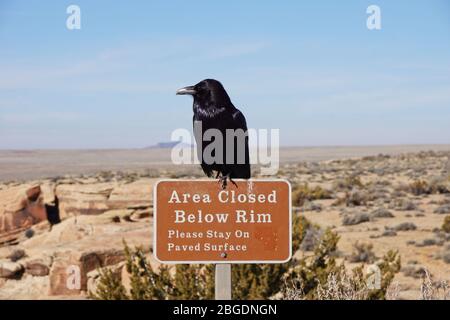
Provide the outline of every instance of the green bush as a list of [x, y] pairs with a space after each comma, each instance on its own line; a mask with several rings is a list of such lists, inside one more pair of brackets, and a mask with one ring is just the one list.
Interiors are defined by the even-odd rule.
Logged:
[[336, 251], [338, 240], [339, 242], [339, 236], [327, 228], [319, 244], [315, 249], [313, 255], [304, 258], [299, 261], [298, 265], [291, 269], [289, 273], [286, 277], [286, 283], [292, 282], [297, 283], [301, 286], [298, 289], [302, 291], [303, 295], [308, 299], [313, 299], [316, 297], [314, 293], [319, 283], [325, 283], [329, 274], [336, 272], [338, 267], [334, 255]]
[[94, 299], [109, 300], [127, 300], [131, 298], [127, 294], [125, 289], [121, 282], [120, 276], [113, 273], [110, 269], [106, 268], [106, 269], [100, 271], [100, 280], [95, 293], [89, 291], [89, 296]]
[[446, 216], [443, 223], [442, 228], [443, 231], [447, 233], [450, 233], [450, 216]]
[[[167, 266], [161, 266], [157, 272], [153, 271], [141, 248], [136, 248], [132, 250], [125, 244], [126, 267], [131, 279], [131, 289], [129, 294], [112, 272], [102, 270], [97, 292], [89, 294], [91, 298], [111, 300], [118, 299], [146, 300], [153, 299], [214, 299], [214, 265], [176, 265], [173, 276]], [[293, 261], [283, 264], [236, 264], [232, 266], [233, 299], [267, 299], [281, 290], [285, 273], [292, 267]], [[293, 216], [293, 232], [292, 247], [293, 252], [297, 251], [310, 223], [304, 217]]]
[[[284, 264], [236, 264], [232, 266], [232, 272], [233, 290], [232, 295], [233, 299], [240, 299], [244, 300], [251, 299], [267, 299], [282, 290], [284, 283], [283, 279], [288, 271], [295, 265], [296, 261], [292, 260]], [[307, 231], [312, 225], [307, 219], [302, 216], [295, 215], [293, 218], [292, 241], [292, 253], [298, 251]]]
[[125, 248], [126, 264], [127, 271], [130, 275], [130, 292], [128, 293], [118, 277], [106, 268], [105, 270], [100, 272], [100, 278], [96, 292], [90, 292], [89, 295], [91, 299], [112, 300], [151, 300], [188, 299], [212, 299], [214, 296], [214, 270], [212, 265], [191, 265], [181, 264], [175, 266], [175, 275], [173, 276], [170, 271], [168, 266], [163, 265], [159, 268], [158, 272], [154, 272], [146, 258], [142, 249], [138, 248], [132, 250], [124, 243]]
[[[387, 291], [393, 280], [395, 276], [395, 274], [399, 272], [401, 268], [401, 259], [397, 251], [389, 250], [383, 257], [381, 263], [377, 264], [380, 269], [381, 273], [381, 285], [379, 289], [368, 290], [368, 300], [382, 300], [386, 299]], [[364, 286], [367, 276], [363, 275], [363, 266], [357, 268], [357, 273], [360, 279], [364, 279]]]
[[307, 201], [326, 199], [331, 199], [332, 197], [331, 192], [319, 186], [313, 187], [315, 188], [310, 188], [308, 184], [303, 184], [295, 187], [292, 193], [292, 202], [294, 206], [303, 206], [306, 200]]
[[[291, 282], [300, 283], [302, 295], [308, 299], [327, 298], [319, 292], [327, 290], [327, 284], [332, 277], [344, 279], [345, 268], [343, 264], [338, 265], [336, 261], [336, 252], [339, 236], [327, 228], [312, 254], [299, 260], [293, 259], [289, 262], [284, 264], [236, 264], [232, 266], [233, 299], [267, 299], [286, 291], [285, 283]], [[177, 265], [170, 268], [162, 264], [157, 273], [153, 271], [141, 248], [136, 248], [132, 251], [124, 242], [126, 259], [126, 267], [130, 277], [130, 293], [125, 289], [118, 276], [107, 269], [100, 272], [100, 278], [96, 292], [89, 292], [90, 298], [111, 300], [122, 299], [142, 300], [159, 299], [212, 299], [214, 295], [214, 265]], [[400, 260], [395, 252], [389, 252], [379, 265], [382, 275], [381, 289], [373, 290], [366, 295], [368, 299], [384, 299], [388, 288], [395, 274], [400, 268]], [[293, 253], [298, 250], [307, 230], [312, 226], [304, 217], [295, 216], [293, 220]], [[355, 269], [349, 286], [359, 290], [364, 288], [365, 278], [361, 267]]]

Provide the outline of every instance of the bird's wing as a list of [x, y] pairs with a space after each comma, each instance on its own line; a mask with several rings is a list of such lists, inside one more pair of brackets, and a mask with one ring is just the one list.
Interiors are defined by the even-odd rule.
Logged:
[[233, 122], [234, 126], [233, 129], [242, 129], [245, 131], [247, 130], [247, 126], [245, 117], [244, 116], [241, 112], [240, 110], [236, 109], [232, 114]]
[[[233, 178], [240, 178], [249, 179], [251, 174], [250, 167], [249, 151], [248, 140], [248, 135], [245, 139], [245, 164], [237, 164], [233, 165], [232, 174]], [[248, 134], [247, 130], [247, 125], [246, 120], [243, 114], [237, 109], [232, 113], [233, 122], [232, 120], [233, 125], [233, 129], [242, 129]], [[236, 139], [234, 148], [235, 152], [235, 161], [237, 161], [237, 153], [240, 148], [238, 148], [238, 143]]]

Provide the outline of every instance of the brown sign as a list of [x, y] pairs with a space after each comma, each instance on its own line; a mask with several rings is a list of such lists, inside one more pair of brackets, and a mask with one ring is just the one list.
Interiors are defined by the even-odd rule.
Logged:
[[156, 185], [154, 191], [155, 208], [154, 213], [154, 252], [157, 259], [165, 263], [268, 263], [287, 262], [291, 257], [291, 190], [289, 182], [282, 180], [264, 180], [236, 181], [237, 187], [230, 183], [224, 191], [218, 182], [213, 180], [163, 180]]

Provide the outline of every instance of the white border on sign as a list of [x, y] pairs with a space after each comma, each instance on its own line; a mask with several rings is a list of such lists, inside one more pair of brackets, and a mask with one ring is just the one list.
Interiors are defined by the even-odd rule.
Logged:
[[270, 264], [285, 263], [291, 260], [292, 256], [292, 198], [291, 200], [292, 192], [291, 183], [285, 179], [251, 179], [247, 180], [243, 179], [234, 179], [234, 181], [255, 182], [283, 182], [287, 183], [289, 190], [288, 200], [289, 202], [289, 255], [287, 259], [283, 260], [251, 260], [247, 261], [237, 260], [202, 260], [198, 261], [176, 260], [160, 260], [157, 255], [157, 216], [157, 188], [160, 182], [169, 182], [180, 181], [185, 182], [208, 181], [214, 181], [210, 179], [161, 179], [154, 185], [153, 192], [153, 255], [157, 261], [163, 264]]

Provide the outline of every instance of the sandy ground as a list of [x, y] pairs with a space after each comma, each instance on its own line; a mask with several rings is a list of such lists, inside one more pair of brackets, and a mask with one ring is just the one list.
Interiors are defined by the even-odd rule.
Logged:
[[[450, 284], [450, 233], [445, 233], [442, 228], [444, 219], [450, 215], [450, 145], [426, 145], [420, 146], [333, 147], [286, 148], [280, 149], [281, 167], [276, 177], [290, 180], [294, 190], [306, 184], [311, 188], [319, 187], [330, 192], [328, 199], [312, 199], [303, 204], [294, 206], [294, 210], [321, 228], [330, 228], [339, 234], [340, 240], [338, 244], [339, 258], [349, 269], [361, 263], [350, 262], [356, 242], [373, 245], [375, 260], [379, 259], [389, 250], [397, 250], [401, 256], [402, 268], [394, 280], [398, 286], [400, 299], [417, 299], [421, 297], [420, 288], [424, 269], [428, 270], [436, 281], [443, 280]], [[94, 177], [80, 177], [85, 185], [98, 180], [107, 180], [118, 175], [109, 171], [120, 170], [127, 171], [125, 175], [119, 174], [121, 180], [139, 181], [151, 178], [166, 177], [203, 176], [198, 166], [175, 166], [170, 164], [170, 149], [148, 149], [142, 150], [40, 151], [0, 151], [0, 190], [17, 184], [1, 183], [10, 180], [30, 180], [71, 174], [87, 176], [92, 173]], [[370, 219], [349, 225], [343, 222], [345, 218], [362, 214], [368, 215]], [[419, 181], [425, 182], [427, 190], [416, 192], [410, 187]], [[382, 209], [390, 211], [390, 217], [375, 217], [372, 212]], [[402, 223], [413, 225], [411, 230], [394, 230]], [[139, 170], [144, 170], [144, 175], [127, 174]], [[359, 182], [345, 182], [351, 177], [356, 178]], [[386, 236], [387, 230], [396, 231]], [[363, 262], [368, 265], [373, 262]]]

